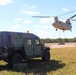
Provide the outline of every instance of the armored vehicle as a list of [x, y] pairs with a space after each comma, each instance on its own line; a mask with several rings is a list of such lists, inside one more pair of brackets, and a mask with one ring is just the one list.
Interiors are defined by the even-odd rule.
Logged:
[[50, 60], [50, 51], [49, 53], [50, 49], [50, 48], [45, 46], [43, 42], [41, 42], [39, 37], [36, 35], [31, 33], [27, 33], [15, 32], [11, 32], [4, 31], [0, 32], [0, 60], [3, 60], [9, 62], [7, 63], [11, 65], [11, 66], [15, 64], [15, 63], [19, 63], [23, 61], [21, 60], [27, 60], [31, 58], [41, 57], [43, 61], [44, 60]]

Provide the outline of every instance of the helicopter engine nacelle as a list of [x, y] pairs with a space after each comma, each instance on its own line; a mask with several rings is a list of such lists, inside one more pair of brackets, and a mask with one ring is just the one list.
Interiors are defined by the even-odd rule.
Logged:
[[67, 19], [66, 22], [68, 25], [71, 25], [70, 19]]

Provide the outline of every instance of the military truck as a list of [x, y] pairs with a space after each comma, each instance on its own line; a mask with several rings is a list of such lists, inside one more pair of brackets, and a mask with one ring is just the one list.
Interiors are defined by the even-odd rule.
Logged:
[[19, 63], [23, 61], [21, 60], [27, 60], [31, 58], [41, 57], [43, 61], [44, 60], [50, 60], [50, 51], [49, 53], [50, 49], [50, 48], [45, 46], [43, 42], [41, 42], [39, 37], [36, 35], [31, 33], [27, 33], [15, 32], [2, 31], [1, 33], [0, 31], [0, 60], [3, 60], [8, 62], [8, 64], [12, 66], [13, 65], [16, 63]]

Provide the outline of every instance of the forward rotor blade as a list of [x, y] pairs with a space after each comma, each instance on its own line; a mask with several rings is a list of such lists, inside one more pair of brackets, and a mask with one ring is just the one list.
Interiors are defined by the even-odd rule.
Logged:
[[33, 16], [31, 17], [38, 18], [50, 18], [52, 16]]

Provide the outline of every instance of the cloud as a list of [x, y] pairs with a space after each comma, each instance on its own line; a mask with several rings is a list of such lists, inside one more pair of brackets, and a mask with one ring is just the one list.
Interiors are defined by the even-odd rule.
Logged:
[[16, 25], [12, 26], [13, 29], [17, 29], [20, 28], [20, 25]]
[[54, 22], [54, 18], [52, 17], [50, 18], [42, 18], [40, 21], [40, 23], [45, 23]]
[[57, 18], [61, 21], [64, 22], [66, 22], [66, 19]]
[[15, 22], [23, 20], [23, 18], [15, 18], [14, 20]]
[[47, 35], [48, 34], [50, 34], [50, 32], [43, 30], [39, 30], [39, 33]]
[[70, 9], [64, 8], [61, 9], [64, 11], [68, 11]]
[[46, 37], [51, 34], [52, 30], [51, 32], [52, 28], [51, 24], [49, 25], [35, 25], [33, 28], [34, 32], [33, 30], [33, 33], [38, 35], [39, 37], [40, 35], [40, 38]]
[[39, 28], [44, 29], [48, 29], [52, 27], [50, 26], [42, 26]]
[[40, 12], [28, 11], [24, 12], [27, 14], [35, 15], [40, 14]]
[[41, 13], [39, 12], [29, 11], [21, 10], [20, 13], [32, 15], [36, 15]]
[[29, 5], [24, 5], [24, 7], [27, 7]]
[[36, 6], [32, 6], [32, 8], [36, 8]]
[[[32, 9], [37, 8], [37, 6], [34, 6], [34, 5], [30, 6], [29, 5], [24, 5], [24, 7], [26, 7], [19, 12], [23, 14], [28, 14], [28, 15], [37, 15], [37, 14], [40, 14], [40, 12], [37, 12], [37, 11], [32, 11]], [[25, 8], [27, 8], [25, 9]]]
[[49, 25], [44, 26], [46, 25], [43, 26], [37, 26], [39, 25], [35, 26], [36, 30], [38, 28], [40, 30], [50, 29], [52, 27]]
[[26, 20], [22, 23], [25, 24], [33, 23], [33, 22], [29, 20]]
[[[45, 30], [47, 31], [43, 30], [37, 30], [39, 31], [35, 33], [39, 36], [41, 37], [39, 38], [43, 38], [46, 37], [47, 39], [47, 35], [51, 35], [51, 31]], [[44, 35], [44, 36], [43, 37], [43, 35]]]
[[0, 0], [0, 5], [6, 5], [12, 3], [12, 0]]
[[29, 9], [36, 8], [38, 6], [32, 6], [24, 5], [24, 7], [27, 7]]

